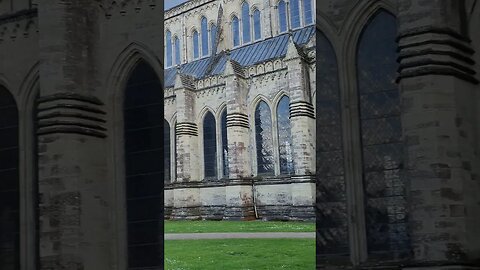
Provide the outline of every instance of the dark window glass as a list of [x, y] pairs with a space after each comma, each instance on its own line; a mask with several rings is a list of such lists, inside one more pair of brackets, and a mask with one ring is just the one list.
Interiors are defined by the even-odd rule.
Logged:
[[165, 169], [164, 182], [167, 183], [171, 182], [171, 161], [170, 154], [171, 154], [170, 147], [171, 149], [170, 142], [170, 133], [171, 131], [169, 123], [165, 120], [164, 121], [163, 133], [164, 137], [163, 141], [164, 149], [164, 165]]
[[279, 151], [280, 171], [281, 174], [293, 174], [294, 172], [293, 156], [292, 141], [291, 128], [291, 124], [289, 116], [289, 104], [290, 102], [288, 96], [283, 96], [280, 101], [277, 108], [278, 136]]
[[128, 269], [163, 269], [163, 186], [165, 174], [164, 167], [160, 165], [164, 156], [164, 145], [162, 129], [164, 124], [163, 111], [163, 92], [161, 84], [154, 70], [144, 62], [140, 62], [131, 74], [126, 87], [124, 104], [125, 140], [125, 158], [127, 207]]
[[344, 163], [341, 122], [340, 90], [339, 85], [337, 60], [332, 45], [322, 32], [317, 31], [317, 60], [316, 79], [317, 83], [316, 106], [316, 144], [317, 210], [317, 261], [322, 262], [326, 260], [323, 256], [349, 258], [349, 244], [347, 210]]
[[260, 11], [257, 9], [256, 9], [253, 14], [254, 28], [254, 36], [255, 40], [259, 40], [261, 37], [261, 20]]
[[232, 19], [232, 25], [233, 43], [234, 47], [239, 46], [240, 44], [240, 36], [239, 25], [239, 21], [237, 17], [235, 15]]
[[300, 17], [299, 0], [291, 0], [290, 3], [290, 11], [291, 27], [293, 28], [297, 28], [301, 26]]
[[223, 154], [222, 152], [223, 164], [223, 176], [228, 178], [229, 174], [228, 157], [228, 146], [227, 129], [226, 120], [227, 116], [227, 112], [228, 111], [224, 110], [221, 117], [221, 122], [222, 142], [222, 148]]
[[257, 171], [259, 175], [266, 174], [274, 174], [274, 157], [273, 150], [272, 129], [272, 125], [271, 112], [269, 106], [262, 100], [257, 106], [255, 112], [255, 126], [256, 142], [257, 164]]
[[208, 112], [205, 117], [203, 123], [203, 131], [204, 153], [204, 168], [205, 178], [213, 178], [217, 176], [217, 156], [216, 133], [216, 124], [215, 119], [212, 113]]
[[204, 56], [208, 55], [209, 49], [209, 43], [208, 32], [207, 19], [204, 17], [202, 17], [201, 22], [201, 31], [202, 49], [202, 56]]
[[281, 0], [278, 4], [279, 23], [281, 33], [287, 31], [287, 13], [285, 1]]
[[168, 31], [166, 33], [166, 59], [167, 67], [173, 66], [172, 65], [172, 40], [171, 33], [172, 32]]
[[13, 270], [20, 270], [20, 245], [19, 238], [20, 226], [19, 205], [20, 201], [19, 192], [19, 177], [18, 116], [17, 106], [13, 97], [6, 89], [0, 86], [0, 135], [3, 140], [0, 143], [0, 269]]
[[216, 41], [217, 30], [217, 26], [214, 24], [212, 24], [210, 30], [211, 28], [210, 32], [211, 36], [211, 49], [212, 53], [214, 53], [213, 51], [215, 47]]
[[199, 56], [199, 35], [197, 31], [195, 30], [193, 33], [193, 55], [194, 59], [198, 58]]
[[313, 17], [312, 0], [304, 0], [303, 3], [304, 16], [305, 20], [305, 24], [308, 25], [313, 23]]
[[358, 46], [357, 67], [363, 153], [363, 170], [368, 251], [370, 256], [379, 259], [404, 259], [410, 255], [410, 241], [408, 236], [407, 221], [404, 165], [399, 90], [395, 81], [397, 68], [396, 19], [391, 14], [381, 11], [372, 18], [363, 32]]
[[180, 41], [178, 37], [175, 37], [174, 41], [175, 51], [175, 63], [176, 65], [180, 65], [181, 63], [181, 52]]
[[251, 41], [250, 28], [250, 20], [249, 9], [249, 5], [247, 2], [243, 2], [242, 7], [242, 25], [243, 39], [243, 43], [248, 43]]

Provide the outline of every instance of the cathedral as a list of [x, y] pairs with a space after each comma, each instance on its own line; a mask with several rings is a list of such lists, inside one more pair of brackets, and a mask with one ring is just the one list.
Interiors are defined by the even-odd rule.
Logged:
[[315, 187], [315, 64], [315, 35], [314, 2], [310, 0], [280, 1], [272, 2], [260, 0], [245, 1], [241, 0], [188, 1], [165, 12], [165, 122], [164, 126], [165, 164], [165, 217], [172, 219], [220, 219], [315, 220]]
[[470, 270], [480, 269], [480, 67], [480, 4], [475, 0], [191, 0], [165, 11], [163, 0], [0, 0], [0, 270], [163, 270], [163, 219], [256, 220], [317, 221], [317, 269], [332, 269]]

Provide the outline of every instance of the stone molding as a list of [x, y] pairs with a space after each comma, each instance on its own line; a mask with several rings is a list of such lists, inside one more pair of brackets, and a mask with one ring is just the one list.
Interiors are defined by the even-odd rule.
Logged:
[[103, 138], [107, 137], [107, 130], [105, 126], [106, 121], [105, 118], [106, 113], [103, 108], [104, 103], [93, 97], [86, 96], [72, 93], [61, 93], [39, 98], [37, 104], [38, 108], [37, 113], [38, 127], [37, 134], [40, 135], [64, 133], [70, 133]]
[[197, 124], [188, 122], [179, 122], [181, 123], [177, 123], [175, 128], [177, 137], [178, 136], [185, 135], [195, 136], [198, 136], [198, 129]]

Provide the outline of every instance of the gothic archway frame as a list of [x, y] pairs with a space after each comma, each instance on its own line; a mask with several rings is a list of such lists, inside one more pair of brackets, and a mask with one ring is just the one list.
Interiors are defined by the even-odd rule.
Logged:
[[337, 61], [341, 104], [343, 143], [347, 205], [349, 234], [350, 260], [353, 265], [359, 265], [368, 259], [367, 247], [363, 181], [362, 176], [363, 171], [358, 94], [356, 63], [356, 55], [358, 43], [362, 33], [371, 18], [380, 10], [384, 10], [396, 16], [397, 10], [395, 0], [365, 0], [357, 3], [352, 9], [341, 27], [337, 27], [317, 8], [316, 21], [316, 29], [323, 33], [332, 44]]
[[107, 123], [109, 140], [107, 140], [108, 176], [110, 180], [109, 185], [112, 192], [111, 196], [113, 204], [111, 223], [114, 228], [113, 242], [115, 243], [113, 261], [117, 263], [111, 269], [127, 269], [128, 261], [127, 238], [127, 228], [125, 168], [124, 130], [123, 115], [123, 103], [126, 86], [131, 73], [135, 69], [139, 62], [144, 61], [153, 69], [162, 85], [162, 93], [164, 88], [163, 69], [164, 66], [160, 58], [147, 46], [140, 43], [134, 42], [129, 45], [120, 53], [114, 62], [107, 78], [107, 104], [108, 108]]

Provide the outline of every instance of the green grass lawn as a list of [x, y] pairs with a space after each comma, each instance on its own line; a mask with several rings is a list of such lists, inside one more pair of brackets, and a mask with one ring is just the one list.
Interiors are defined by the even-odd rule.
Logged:
[[315, 269], [315, 239], [227, 239], [225, 240], [169, 240], [165, 241], [165, 270], [172, 270], [248, 270], [246, 269], [257, 270], [269, 269], [310, 270]]
[[202, 233], [221, 232], [219, 233], [228, 232], [315, 232], [315, 222], [285, 222], [263, 221], [165, 221], [164, 233]]

